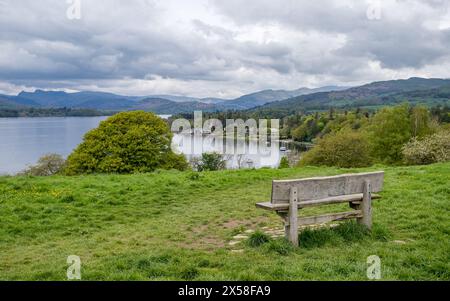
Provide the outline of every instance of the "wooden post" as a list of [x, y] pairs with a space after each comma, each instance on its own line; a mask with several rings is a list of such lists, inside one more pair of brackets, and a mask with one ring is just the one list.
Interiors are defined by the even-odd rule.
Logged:
[[289, 234], [288, 238], [291, 243], [295, 246], [299, 246], [298, 239], [298, 198], [297, 187], [291, 187], [290, 190], [290, 197], [289, 208], [288, 219], [289, 227], [284, 230]]
[[372, 203], [371, 192], [372, 190], [370, 181], [364, 181], [363, 198], [362, 202], [360, 206], [360, 210], [362, 211], [363, 217], [357, 219], [358, 223], [365, 225], [370, 231], [372, 227]]

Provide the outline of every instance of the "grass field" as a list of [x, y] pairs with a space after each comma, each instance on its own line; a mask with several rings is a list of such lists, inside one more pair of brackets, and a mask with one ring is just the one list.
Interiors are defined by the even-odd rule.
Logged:
[[[105, 175], [74, 177], [57, 176], [44, 178], [12, 177], [0, 177], [0, 280], [66, 280], [67, 255], [78, 255], [82, 260], [82, 280], [366, 280], [367, 256], [376, 254], [381, 258], [382, 280], [450, 280], [450, 163], [419, 167], [377, 167], [365, 169], [306, 168], [277, 170], [250, 170], [201, 173], [164, 171], [159, 173], [136, 175]], [[383, 198], [374, 202], [374, 231], [368, 235], [350, 223], [332, 229], [309, 230], [300, 234], [301, 248], [292, 248], [280, 238], [255, 246], [255, 238], [230, 246], [236, 235], [254, 230], [283, 229], [280, 220], [274, 213], [255, 208], [255, 202], [269, 200], [272, 179], [292, 178], [327, 175], [368, 170], [386, 170]], [[335, 211], [335, 206], [299, 212], [307, 216], [313, 212]]]

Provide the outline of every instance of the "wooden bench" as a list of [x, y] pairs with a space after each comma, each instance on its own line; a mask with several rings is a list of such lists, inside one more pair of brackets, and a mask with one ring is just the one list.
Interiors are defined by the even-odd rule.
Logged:
[[[272, 196], [270, 202], [261, 203], [255, 204], [259, 208], [274, 211], [283, 218], [285, 226], [285, 232], [286, 238], [298, 247], [298, 226], [311, 225], [356, 218], [359, 223], [364, 225], [371, 229], [372, 225], [372, 199], [380, 198], [380, 196], [372, 193], [381, 191], [383, 186], [384, 172], [370, 172], [372, 173], [349, 174], [327, 177], [308, 178], [306, 179], [273, 181], [272, 186]], [[344, 203], [348, 202], [353, 211], [336, 213], [316, 216], [299, 218], [298, 213], [298, 209], [333, 204]]]

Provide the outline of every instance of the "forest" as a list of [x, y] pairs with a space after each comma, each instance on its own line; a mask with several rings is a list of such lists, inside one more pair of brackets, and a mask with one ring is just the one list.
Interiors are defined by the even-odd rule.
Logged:
[[8, 117], [12, 118], [19, 117], [76, 117], [74, 116], [81, 117], [104, 116], [108, 116], [113, 114], [112, 112], [102, 111], [92, 109], [88, 109], [64, 108], [39, 108], [27, 107], [25, 108], [13, 108], [15, 109], [0, 108], [0, 118], [4, 118]]

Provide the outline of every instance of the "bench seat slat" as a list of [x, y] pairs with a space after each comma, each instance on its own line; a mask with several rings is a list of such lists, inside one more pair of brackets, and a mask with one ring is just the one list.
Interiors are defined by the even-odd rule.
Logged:
[[363, 215], [361, 210], [352, 210], [354, 211], [337, 213], [323, 215], [308, 217], [299, 218], [297, 223], [301, 226], [320, 224], [326, 223], [334, 221], [337, 221], [362, 217]]
[[[362, 201], [363, 197], [362, 193], [359, 194], [345, 195], [325, 198], [323, 199], [303, 201], [299, 202], [298, 205], [299, 209], [304, 208], [325, 205], [331, 204], [335, 204], [349, 202], [357, 203]], [[287, 211], [289, 208], [289, 203], [280, 203], [262, 202], [255, 205], [260, 208], [272, 211]], [[372, 199], [379, 199], [382, 197], [377, 194], [372, 194]]]

